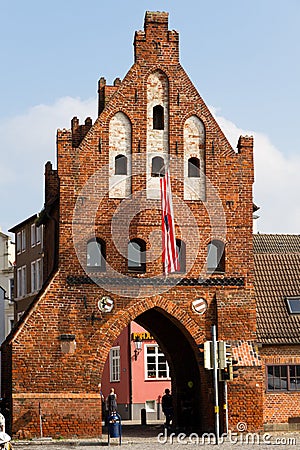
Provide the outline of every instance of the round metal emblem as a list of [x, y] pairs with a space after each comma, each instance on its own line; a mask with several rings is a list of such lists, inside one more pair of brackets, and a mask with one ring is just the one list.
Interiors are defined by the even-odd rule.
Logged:
[[195, 300], [192, 302], [192, 310], [198, 314], [204, 314], [206, 311], [208, 306], [206, 301], [204, 298], [200, 298]]
[[98, 309], [102, 312], [104, 313], [111, 312], [114, 306], [114, 302], [111, 298], [107, 296], [103, 296], [98, 302]]

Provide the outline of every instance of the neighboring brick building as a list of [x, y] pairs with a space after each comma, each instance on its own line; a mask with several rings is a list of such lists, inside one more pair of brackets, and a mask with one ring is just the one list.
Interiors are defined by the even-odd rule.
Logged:
[[[4, 393], [12, 413], [12, 433], [21, 437], [40, 435], [39, 411], [43, 415], [43, 435], [60, 436], [95, 436], [101, 434], [101, 405], [98, 389], [109, 350], [123, 329], [133, 320], [149, 331], [159, 344], [169, 362], [175, 410], [174, 422], [178, 428], [208, 431], [214, 430], [214, 409], [211, 371], [205, 370], [198, 345], [211, 338], [212, 324], [217, 325], [218, 338], [234, 342], [239, 360], [239, 377], [228, 384], [229, 426], [234, 431], [238, 422], [246, 422], [249, 431], [263, 429], [263, 375], [256, 349], [256, 309], [253, 284], [254, 277], [252, 235], [253, 137], [240, 137], [236, 152], [232, 149], [206, 105], [179, 63], [179, 37], [177, 31], [168, 31], [168, 13], [146, 12], [144, 31], [136, 32], [134, 42], [134, 64], [122, 81], [116, 79], [113, 86], [108, 86], [102, 77], [99, 82], [99, 116], [93, 125], [89, 117], [82, 126], [75, 117], [70, 130], [59, 130], [57, 136], [57, 171], [46, 165], [46, 200], [39, 222], [45, 224], [45, 242], [59, 245], [53, 263], [54, 271], [2, 347], [3, 359], [6, 371], [3, 377]], [[176, 225], [177, 248], [181, 262], [181, 271], [166, 278], [162, 275], [159, 178], [169, 163], [170, 167]], [[193, 302], [198, 299], [208, 308], [201, 314], [193, 308]]]
[[57, 173], [52, 169], [52, 165], [48, 162], [45, 168], [45, 205], [39, 215], [35, 214], [8, 230], [15, 234], [15, 271], [14, 275], [15, 321], [16, 323], [32, 303], [44, 284], [48, 279], [56, 268], [57, 262], [58, 230], [58, 184]]
[[255, 287], [257, 306], [257, 330], [263, 374], [265, 379], [263, 402], [264, 423], [267, 430], [300, 430], [300, 235], [273, 235], [255, 234], [254, 239]]
[[43, 231], [42, 227], [36, 227], [36, 223], [37, 215], [33, 215], [8, 231], [15, 233], [15, 240], [16, 244], [15, 251], [14, 297], [16, 302], [15, 313], [15, 322], [17, 322], [32, 302], [33, 298], [40, 289], [43, 282]]

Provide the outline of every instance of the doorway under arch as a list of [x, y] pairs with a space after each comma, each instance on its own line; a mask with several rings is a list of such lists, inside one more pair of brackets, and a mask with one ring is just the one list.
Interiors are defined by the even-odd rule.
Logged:
[[[154, 338], [166, 357], [169, 365], [172, 384], [172, 391], [174, 407], [174, 416], [173, 425], [176, 430], [203, 432], [207, 432], [212, 430], [213, 416], [212, 418], [213, 403], [212, 396], [211, 375], [203, 366], [203, 359], [195, 341], [194, 337], [184, 324], [181, 311], [181, 320], [159, 306], [155, 306], [151, 308], [143, 311], [134, 317], [129, 315], [130, 319], [134, 321], [148, 331]], [[112, 318], [109, 322], [117, 323]], [[123, 325], [128, 325], [128, 322]]]
[[153, 308], [146, 311], [135, 318], [135, 322], [147, 329], [153, 336], [166, 356], [170, 369], [172, 384], [172, 391], [174, 410], [174, 427], [185, 430], [192, 429], [196, 431], [207, 427], [203, 420], [203, 402], [201, 390], [201, 384], [202, 372], [200, 353], [192, 338], [182, 326], [178, 320], [171, 316], [160, 308]]

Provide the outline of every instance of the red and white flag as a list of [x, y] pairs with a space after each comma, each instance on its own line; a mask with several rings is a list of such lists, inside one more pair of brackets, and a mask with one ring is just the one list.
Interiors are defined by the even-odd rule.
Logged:
[[161, 201], [162, 215], [162, 254], [164, 267], [164, 271], [165, 275], [174, 272], [179, 271], [179, 264], [176, 246], [175, 230], [174, 221], [171, 187], [169, 170], [166, 170], [165, 176], [160, 178]]

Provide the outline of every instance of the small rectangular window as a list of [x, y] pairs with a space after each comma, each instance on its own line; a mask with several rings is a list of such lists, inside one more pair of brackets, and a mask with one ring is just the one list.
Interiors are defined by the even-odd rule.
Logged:
[[31, 227], [31, 245], [33, 248], [36, 244], [36, 228], [35, 224], [32, 224]]
[[26, 266], [24, 266], [23, 265], [22, 270], [21, 291], [22, 289], [21, 295], [24, 296], [27, 294], [27, 285], [26, 270]]
[[21, 232], [21, 251], [24, 252], [26, 251], [26, 232], [24, 228]]
[[119, 382], [120, 380], [120, 348], [118, 345], [117, 347], [113, 347], [111, 348], [109, 357], [110, 361], [110, 382]]
[[145, 402], [145, 406], [146, 412], [155, 412], [156, 410], [156, 401], [154, 400], [146, 400]]
[[300, 297], [287, 297], [286, 300], [288, 308], [290, 314], [300, 314]]
[[12, 301], [14, 298], [14, 278], [10, 278], [12, 279], [9, 279], [9, 297]]
[[37, 289], [37, 272], [36, 261], [35, 261], [31, 263], [31, 292], [35, 292]]
[[17, 235], [17, 241], [16, 246], [17, 250], [17, 254], [21, 253], [21, 232], [18, 232]]
[[146, 353], [145, 351], [146, 367], [146, 379], [169, 379], [169, 367], [165, 356], [157, 344], [152, 345], [146, 345], [145, 347]]
[[271, 365], [267, 367], [267, 390], [275, 392], [278, 391], [300, 391], [300, 365]]
[[22, 281], [21, 283], [22, 275], [21, 277], [22, 273], [22, 268], [18, 268], [17, 271], [17, 297], [19, 297], [23, 294], [21, 294], [22, 290]]
[[21, 297], [27, 294], [26, 283], [26, 266], [24, 266], [22, 267], [17, 269], [17, 296], [20, 297]]
[[43, 260], [39, 259], [36, 261], [37, 265], [37, 289], [39, 290], [42, 286], [43, 280], [42, 265], [42, 261]]
[[38, 244], [42, 242], [42, 226], [38, 226], [40, 227], [36, 227], [36, 244]]

